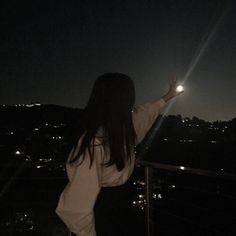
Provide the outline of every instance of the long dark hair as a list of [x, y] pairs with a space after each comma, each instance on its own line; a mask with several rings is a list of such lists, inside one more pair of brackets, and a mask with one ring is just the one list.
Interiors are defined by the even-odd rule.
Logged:
[[83, 136], [79, 150], [77, 155], [67, 163], [71, 164], [79, 159], [81, 159], [80, 165], [84, 159], [86, 150], [88, 150], [90, 155], [90, 168], [94, 159], [94, 154], [93, 152], [95, 136], [100, 128], [102, 130], [103, 138], [102, 146], [103, 144], [105, 150], [109, 149], [109, 158], [104, 164], [107, 166], [116, 165], [118, 171], [121, 171], [125, 165], [125, 161], [131, 160], [133, 152], [136, 136], [132, 120], [132, 111], [135, 101], [135, 91], [133, 82], [131, 78], [124, 74], [118, 73], [107, 73], [98, 77], [95, 83], [88, 103], [84, 110], [84, 114], [83, 121], [80, 125], [80, 130], [74, 144], [74, 152], [79, 139]]

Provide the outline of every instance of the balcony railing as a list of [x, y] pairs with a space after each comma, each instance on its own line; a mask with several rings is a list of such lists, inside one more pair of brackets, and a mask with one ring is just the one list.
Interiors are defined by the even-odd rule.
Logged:
[[[141, 170], [142, 174], [144, 197], [144, 202], [145, 221], [147, 236], [182, 235], [236, 235], [236, 229], [235, 225], [236, 219], [236, 197], [234, 190], [236, 187], [236, 175], [222, 171], [216, 171], [192, 168], [184, 166], [180, 166], [142, 161], [138, 161], [137, 168]], [[29, 199], [33, 202], [28, 202], [27, 194], [29, 190], [27, 186], [23, 189], [17, 189], [21, 181], [31, 186], [34, 184], [28, 177], [29, 172], [33, 166], [29, 163], [22, 163], [16, 167], [8, 182], [1, 191], [1, 206], [7, 208], [5, 199], [11, 201], [12, 210], [17, 209], [40, 209], [42, 210], [55, 209], [55, 198], [61, 190], [61, 185], [66, 183], [66, 178], [62, 176], [63, 171], [55, 175], [45, 175], [43, 168], [38, 170], [41, 173], [34, 178], [35, 183], [35, 192], [42, 190], [41, 197], [43, 202], [35, 203], [35, 199]], [[31, 215], [26, 212], [20, 211], [23, 213], [14, 216], [16, 227], [21, 227], [24, 221], [24, 227], [26, 226], [33, 230], [38, 226], [33, 223], [37, 216]], [[61, 228], [59, 235], [73, 235], [67, 231], [54, 216], [50, 215], [50, 222], [55, 222], [55, 225], [49, 224], [47, 227]], [[20, 199], [24, 200], [24, 207], [18, 207], [22, 203], [13, 201]], [[24, 196], [16, 192], [19, 190], [26, 193]], [[10, 198], [6, 196], [9, 192], [13, 193]], [[38, 235], [55, 235], [56, 230], [54, 234], [48, 233]], [[184, 233], [181, 225], [186, 228]], [[58, 193], [50, 194], [52, 190]], [[32, 174], [37, 170], [35, 166]], [[51, 184], [55, 189], [50, 189]], [[12, 165], [8, 168], [12, 170]], [[5, 166], [5, 169], [9, 167]]]
[[[236, 207], [236, 195], [234, 192], [236, 185], [236, 174], [226, 173], [222, 171], [216, 171], [192, 168], [184, 166], [180, 166], [143, 161], [139, 161], [137, 166], [145, 168], [145, 196], [146, 200], [145, 209], [145, 216], [147, 236], [166, 235], [236, 235], [236, 225], [235, 227], [236, 217], [234, 213]], [[164, 227], [161, 226], [155, 218], [154, 211], [160, 211], [160, 208], [165, 211], [166, 210], [165, 214], [169, 214], [168, 220], [163, 223], [167, 223], [172, 230], [168, 230]], [[204, 222], [189, 215], [199, 215], [193, 211], [206, 212], [213, 211], [211, 212], [223, 218], [216, 218], [211, 216]], [[190, 228], [184, 232], [178, 232], [178, 226], [175, 230], [176, 223], [181, 221], [185, 228], [187, 224], [194, 225], [196, 232]], [[181, 196], [189, 194], [189, 197], [193, 197], [195, 193], [195, 197], [202, 197], [204, 198], [193, 201], [185, 202], [187, 197], [185, 197], [182, 201], [177, 194]], [[181, 204], [183, 205], [176, 208], [184, 210], [185, 212], [188, 207], [187, 216], [177, 213], [175, 208], [174, 212], [175, 204]], [[171, 203], [173, 209], [170, 209], [170, 206], [166, 207], [161, 206], [160, 201], [167, 203]], [[171, 218], [178, 219], [175, 223], [171, 222]], [[154, 200], [153, 196], [159, 196], [158, 200]], [[188, 183], [183, 183], [187, 177]], [[215, 202], [206, 202], [210, 199]], [[162, 230], [157, 231], [159, 226]], [[208, 217], [201, 215], [204, 219]], [[214, 207], [219, 207], [219, 209], [214, 209]], [[155, 193], [155, 191], [159, 191], [159, 193]], [[198, 196], [196, 193], [200, 193]]]

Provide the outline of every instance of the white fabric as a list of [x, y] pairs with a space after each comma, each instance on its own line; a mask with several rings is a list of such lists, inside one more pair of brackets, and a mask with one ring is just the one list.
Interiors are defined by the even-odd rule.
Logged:
[[[102, 145], [100, 145], [99, 139], [95, 139], [95, 144], [97, 144], [94, 149], [94, 162], [89, 170], [90, 159], [87, 152], [85, 158], [82, 164], [78, 166], [66, 164], [67, 175], [69, 180], [59, 198], [58, 204], [55, 212], [62, 220], [66, 225], [70, 231], [76, 234], [76, 236], [96, 236], [94, 215], [93, 210], [96, 200], [101, 188], [106, 186], [116, 186], [124, 184], [132, 174], [135, 163], [135, 158], [132, 158], [132, 162], [127, 162], [125, 167], [122, 171], [118, 172], [115, 165], [107, 167], [102, 166], [104, 159], [104, 150]], [[137, 137], [137, 143], [141, 142], [159, 114], [160, 110], [165, 104], [165, 100], [161, 99], [152, 103], [148, 103], [137, 107], [133, 110], [133, 122]], [[80, 141], [79, 141], [74, 154], [75, 156], [79, 150]], [[72, 149], [67, 160], [71, 159]]]

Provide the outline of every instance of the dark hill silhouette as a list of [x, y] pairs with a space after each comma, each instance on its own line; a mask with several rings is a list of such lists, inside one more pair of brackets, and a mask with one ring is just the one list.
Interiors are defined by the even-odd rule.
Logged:
[[52, 104], [46, 104], [44, 105], [28, 107], [24, 106], [17, 107], [19, 106], [0, 106], [0, 127], [7, 126], [15, 127], [22, 126], [29, 126], [38, 124], [49, 123], [69, 123], [78, 117], [79, 117], [83, 110], [82, 109], [66, 107], [61, 106]]

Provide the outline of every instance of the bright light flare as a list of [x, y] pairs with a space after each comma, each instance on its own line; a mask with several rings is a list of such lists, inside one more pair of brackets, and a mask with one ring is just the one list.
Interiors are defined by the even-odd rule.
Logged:
[[176, 88], [176, 92], [183, 92], [184, 90], [184, 89], [183, 85], [178, 85]]

